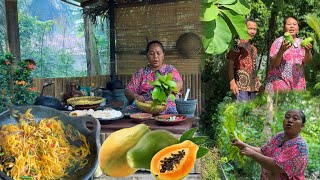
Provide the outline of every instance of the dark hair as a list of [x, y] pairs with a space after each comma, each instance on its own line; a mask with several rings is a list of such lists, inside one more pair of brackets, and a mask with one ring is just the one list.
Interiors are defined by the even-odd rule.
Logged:
[[298, 23], [299, 25], [299, 22], [297, 18], [298, 17], [292, 16], [286, 16], [283, 20], [283, 27], [285, 27], [286, 23], [289, 18], [291, 18], [295, 19]]
[[31, 64], [36, 65], [35, 61], [32, 59], [25, 59], [24, 61], [27, 63]]
[[151, 45], [156, 44], [160, 45], [161, 48], [164, 53], [164, 48], [162, 43], [160, 41], [156, 40], [153, 41], [150, 41], [147, 46], [146, 48], [146, 52], [147, 54], [149, 50]]
[[247, 18], [246, 19], [246, 23], [250, 21], [251, 22], [257, 23], [255, 19], [251, 17]]
[[299, 115], [302, 120], [302, 122], [304, 125], [306, 121], [306, 117], [302, 110], [298, 109], [291, 109], [287, 111], [287, 113], [291, 111], [297, 111]]

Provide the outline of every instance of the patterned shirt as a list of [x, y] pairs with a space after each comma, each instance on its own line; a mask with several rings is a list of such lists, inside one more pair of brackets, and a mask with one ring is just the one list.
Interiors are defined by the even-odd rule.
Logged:
[[261, 179], [264, 180], [274, 179], [279, 180], [304, 180], [304, 173], [308, 163], [308, 150], [307, 145], [301, 137], [300, 135], [293, 139], [287, 141], [283, 144], [284, 135], [283, 131], [275, 135], [268, 143], [261, 147], [261, 150], [264, 155], [273, 158], [274, 162], [281, 168], [285, 171], [285, 173], [273, 174], [265, 169], [262, 169]]
[[[267, 78], [266, 85], [266, 91], [269, 92], [280, 90], [280, 91], [287, 90], [306, 90], [306, 83], [304, 75], [304, 64], [303, 60], [305, 56], [305, 49], [301, 47], [301, 39], [297, 38], [294, 42], [298, 45], [298, 49], [292, 46], [284, 52], [280, 65], [278, 67], [274, 66], [270, 66]], [[282, 37], [276, 39], [273, 43], [270, 49], [270, 57], [274, 57], [278, 52], [284, 39], [282, 35]]]
[[235, 81], [237, 85], [239, 90], [243, 91], [254, 92], [259, 91], [261, 84], [256, 74], [257, 72], [256, 66], [257, 50], [255, 46], [251, 43], [244, 40], [241, 40], [239, 45], [238, 46], [240, 51], [239, 52], [233, 51], [229, 51], [227, 55], [227, 59], [234, 61], [234, 63]]
[[[135, 73], [132, 77], [130, 82], [128, 83], [127, 88], [128, 89], [132, 90], [133, 92], [143, 96], [144, 97], [146, 101], [151, 101], [152, 97], [151, 93], [153, 89], [153, 85], [152, 87], [148, 82], [150, 81], [154, 81], [156, 78], [156, 72], [152, 71], [147, 65], [146, 67], [142, 68]], [[173, 77], [173, 80], [177, 82], [182, 82], [182, 79], [179, 73], [175, 67], [171, 65], [164, 64], [159, 71], [161, 75], [172, 73]], [[177, 114], [176, 106], [174, 102], [169, 98], [168, 99], [167, 108], [165, 112], [165, 114]], [[175, 96], [178, 97], [178, 94]], [[135, 108], [133, 107], [128, 107], [131, 108]]]

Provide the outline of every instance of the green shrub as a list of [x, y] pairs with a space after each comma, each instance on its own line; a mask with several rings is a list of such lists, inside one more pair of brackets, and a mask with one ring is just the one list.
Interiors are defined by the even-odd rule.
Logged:
[[307, 170], [307, 175], [312, 175], [310, 174], [320, 169], [320, 139], [319, 102], [318, 98], [311, 96], [309, 92], [290, 92], [290, 93], [279, 95], [275, 95], [273, 98], [274, 103], [273, 118], [271, 124], [265, 123], [268, 112], [266, 106], [267, 104], [266, 95], [258, 97], [253, 101], [247, 102], [246, 103], [225, 101], [219, 105], [217, 116], [213, 121], [219, 121], [219, 125], [215, 128], [218, 133], [218, 147], [221, 157], [221, 159], [224, 163], [225, 170], [229, 173], [230, 177], [245, 177], [249, 179], [259, 179], [260, 173], [260, 168], [259, 164], [250, 159], [239, 154], [239, 149], [232, 146], [230, 142], [232, 138], [236, 137], [251, 145], [258, 146], [263, 146], [269, 138], [262, 132], [265, 125], [270, 126], [272, 135], [278, 132], [283, 131], [282, 127], [282, 123], [284, 115], [289, 109], [301, 109], [306, 115], [307, 120], [306, 125], [301, 134], [301, 135], [309, 146], [309, 162]]
[[14, 57], [8, 52], [4, 57], [0, 59], [0, 112], [5, 110], [8, 103], [16, 105], [28, 105], [33, 104], [38, 93], [32, 81], [31, 74], [32, 69], [35, 67], [30, 65], [26, 62], [22, 61], [15, 66], [13, 64]]

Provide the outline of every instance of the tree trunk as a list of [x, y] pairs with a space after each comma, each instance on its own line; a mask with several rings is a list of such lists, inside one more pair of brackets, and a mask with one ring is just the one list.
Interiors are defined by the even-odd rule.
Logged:
[[13, 54], [15, 58], [15, 62], [19, 62], [21, 60], [20, 51], [20, 43], [19, 34], [18, 17], [18, 13], [17, 0], [5, 0], [6, 14], [7, 29], [8, 47], [8, 51], [12, 53]]
[[[266, 35], [266, 44], [268, 48], [269, 46], [267, 57], [266, 67], [267, 69], [266, 74], [268, 71], [270, 64], [270, 58], [269, 56], [270, 52], [270, 48], [273, 42], [276, 37], [275, 36], [275, 30], [277, 26], [276, 24], [277, 22], [277, 17], [279, 13], [279, 9], [277, 8], [280, 6], [272, 6], [270, 19], [269, 20], [269, 26]], [[267, 74], [266, 75], [266, 78], [264, 79], [267, 79]], [[280, 3], [282, 2], [277, 2]]]
[[87, 74], [88, 76], [92, 76], [101, 75], [100, 61], [99, 59], [97, 45], [95, 36], [92, 29], [92, 22], [91, 22], [89, 17], [85, 17], [84, 20], [85, 38], [85, 48], [86, 52], [87, 68]]

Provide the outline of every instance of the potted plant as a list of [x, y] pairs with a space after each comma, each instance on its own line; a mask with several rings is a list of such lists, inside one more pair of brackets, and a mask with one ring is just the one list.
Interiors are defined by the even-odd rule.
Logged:
[[158, 114], [164, 111], [165, 111], [168, 98], [169, 97], [173, 102], [175, 99], [175, 93], [179, 93], [178, 92], [177, 86], [175, 81], [173, 81], [173, 77], [172, 73], [167, 74], [162, 76], [162, 75], [157, 72], [156, 75], [157, 77], [155, 81], [149, 81], [149, 84], [153, 86], [154, 88], [152, 92], [151, 92], [153, 101], [149, 102], [145, 102], [145, 103], [137, 101], [136, 103], [140, 110], [153, 114]]

